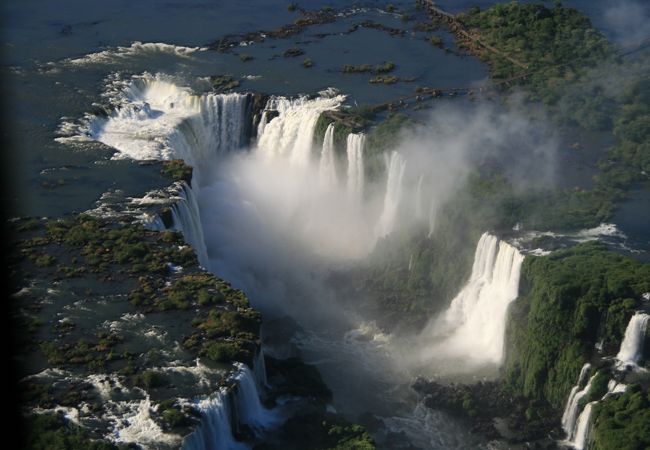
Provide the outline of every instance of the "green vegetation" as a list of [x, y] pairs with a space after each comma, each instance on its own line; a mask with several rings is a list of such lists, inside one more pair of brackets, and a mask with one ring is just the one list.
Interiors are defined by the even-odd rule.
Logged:
[[428, 41], [434, 46], [439, 48], [443, 48], [444, 43], [441, 37], [437, 36], [434, 35], [434, 36], [429, 37]]
[[193, 323], [195, 327], [205, 332], [208, 338], [223, 337], [238, 337], [253, 340], [259, 331], [261, 321], [259, 315], [251, 310], [249, 312], [227, 311], [215, 309], [211, 309], [205, 318], [196, 318]]
[[304, 50], [301, 49], [296, 47], [293, 47], [288, 49], [283, 53], [284, 58], [285, 57], [296, 57], [304, 54]]
[[250, 359], [250, 354], [248, 354], [247, 350], [243, 348], [239, 342], [206, 342], [202, 347], [199, 354], [208, 358], [215, 362], [226, 363]]
[[161, 174], [166, 177], [174, 181], [184, 181], [189, 184], [191, 183], [193, 170], [192, 167], [187, 164], [181, 159], [175, 160], [163, 161], [162, 164]]
[[53, 266], [56, 262], [56, 258], [50, 255], [44, 254], [46, 255], [40, 255], [36, 256], [34, 260], [34, 264], [38, 267], [49, 267]]
[[[604, 339], [605, 348], [617, 349], [623, 337], [626, 325], [637, 303], [631, 299], [639, 299], [641, 294], [650, 290], [650, 266], [608, 251], [602, 243], [590, 242], [543, 257], [527, 257], [522, 268], [522, 284], [524, 290], [511, 309], [510, 327], [507, 333], [507, 343], [506, 380], [513, 392], [531, 398], [547, 399], [555, 408], [561, 408], [584, 363], [590, 355], [597, 339]], [[594, 399], [602, 392], [601, 382], [593, 392]], [[604, 333], [598, 336], [599, 327]]]
[[539, 224], [546, 228], [575, 228], [593, 225], [608, 218], [612, 213], [615, 203], [624, 198], [626, 190], [635, 183], [647, 181], [650, 167], [650, 105], [647, 52], [628, 59], [618, 57], [604, 36], [592, 27], [588, 19], [576, 10], [557, 4], [553, 9], [537, 4], [498, 4], [484, 11], [476, 8], [458, 16], [473, 38], [457, 32], [461, 44], [490, 64], [492, 77], [496, 82], [526, 75], [499, 86], [506, 90], [512, 87], [523, 88], [529, 100], [541, 102], [549, 106], [554, 119], [560, 123], [592, 130], [612, 130], [617, 142], [600, 162], [595, 188], [589, 191], [566, 191], [543, 195], [540, 199], [545, 218]]
[[648, 425], [650, 421], [650, 393], [637, 385], [630, 385], [624, 394], [611, 397], [596, 404], [593, 411], [591, 434], [593, 438], [591, 449], [596, 450], [631, 450], [644, 449], [650, 447], [650, 429]]
[[364, 108], [351, 108], [338, 111], [326, 111], [320, 115], [315, 127], [314, 136], [314, 148], [319, 150], [322, 146], [327, 128], [332, 122], [334, 125], [334, 144], [335, 152], [345, 159], [347, 144], [347, 137], [350, 133], [362, 131], [369, 123], [372, 118]]
[[168, 384], [168, 382], [164, 375], [160, 373], [153, 370], [146, 370], [132, 377], [131, 381], [134, 386], [138, 386], [146, 389], [147, 390], [162, 387]]
[[150, 277], [138, 277], [138, 286], [129, 293], [129, 301], [136, 306], [162, 311], [177, 309], [185, 310], [193, 306], [205, 306], [221, 304], [228, 304], [244, 310], [250, 308], [248, 300], [244, 293], [240, 290], [232, 288], [230, 284], [207, 273], [199, 273], [184, 275], [175, 279], [168, 285], [163, 285], [163, 280]]
[[[459, 15], [459, 20], [470, 30], [470, 34], [479, 38], [480, 42], [498, 49], [499, 53], [479, 45], [471, 40], [465, 40], [460, 43], [470, 47], [491, 65], [492, 77], [496, 80], [506, 79], [524, 72], [532, 74], [523, 81], [535, 97], [547, 103], [552, 103], [557, 100], [556, 87], [560, 84], [574, 80], [588, 69], [595, 66], [611, 54], [611, 48], [605, 37], [593, 28], [588, 18], [575, 9], [558, 6], [550, 8], [540, 4], [512, 3], [497, 4], [484, 11], [475, 9], [466, 14]], [[502, 55], [508, 54], [511, 59], [525, 65], [524, 69]]]
[[308, 68], [309, 68], [313, 67], [314, 63], [313, 62], [310, 58], [306, 58], [302, 63], [303, 67]]
[[397, 66], [391, 61], [387, 61], [383, 63], [375, 65], [368, 64], [354, 65], [344, 65], [342, 69], [342, 73], [365, 73], [384, 74], [392, 72]]
[[159, 408], [159, 414], [165, 425], [165, 429], [170, 430], [176, 430], [197, 424], [198, 420], [196, 420], [190, 416], [189, 416], [180, 410], [174, 405], [175, 401], [167, 401], [161, 402]]
[[128, 446], [117, 446], [108, 442], [93, 439], [87, 431], [65, 420], [62, 416], [50, 414], [42, 414], [26, 417], [24, 424], [24, 432], [22, 438], [25, 450], [79, 450], [83, 449], [92, 450], [125, 450]]
[[382, 75], [371, 78], [368, 83], [375, 84], [392, 84], [396, 83], [401, 80], [400, 79], [399, 77], [390, 75], [391, 76], [380, 76]]
[[40, 350], [50, 364], [54, 366], [80, 365], [89, 370], [95, 370], [104, 368], [107, 363], [114, 360], [123, 359], [124, 356], [114, 351], [115, 347], [121, 342], [120, 336], [114, 333], [98, 332], [91, 340], [82, 338], [72, 342], [44, 342], [40, 344]]
[[[197, 266], [196, 257], [190, 247], [180, 248], [170, 245], [163, 245], [172, 242], [179, 244], [184, 243], [179, 233], [162, 233], [146, 230], [142, 225], [133, 223], [117, 226], [89, 215], [82, 214], [70, 219], [51, 221], [47, 222], [45, 235], [39, 237], [39, 245], [48, 247], [51, 252], [60, 251], [62, 245], [80, 250], [81, 261], [76, 262], [69, 260], [70, 267], [67, 271], [65, 265], [57, 266], [58, 270], [70, 276], [80, 274], [75, 268], [82, 272], [91, 271], [108, 270], [112, 265], [129, 265], [121, 270], [136, 274], [169, 274], [169, 263], [186, 267]], [[50, 266], [54, 263], [53, 256], [46, 257], [47, 264], [36, 264], [40, 266]], [[31, 249], [32, 254], [37, 254], [35, 249]], [[39, 256], [42, 260], [46, 256]], [[18, 246], [22, 247], [23, 241]]]
[[591, 386], [585, 397], [582, 398], [579, 403], [579, 409], [582, 410], [587, 403], [600, 400], [608, 391], [608, 383], [611, 378], [611, 373], [608, 367], [602, 370], [598, 370], [596, 374], [591, 383]]
[[[417, 326], [424, 320], [447, 306], [469, 276], [476, 245], [481, 234], [487, 230], [508, 231], [530, 213], [526, 209], [526, 199], [517, 194], [507, 179], [499, 175], [480, 175], [475, 173], [470, 175], [462, 186], [450, 196], [450, 200], [440, 206], [436, 216], [433, 233], [429, 236], [429, 229], [417, 228], [394, 233], [378, 243], [372, 258], [373, 263], [365, 273], [366, 287], [371, 290], [383, 313], [388, 314], [393, 325], [401, 321]], [[371, 138], [372, 132], [367, 141], [381, 143], [381, 139]]]
[[308, 449], [331, 450], [375, 450], [375, 443], [362, 426], [349, 423], [337, 416], [324, 414], [320, 412], [314, 412], [291, 417], [281, 426], [282, 439], [280, 443], [266, 442], [255, 447], [256, 450], [301, 450]]
[[239, 87], [240, 83], [239, 81], [234, 79], [231, 75], [216, 75], [214, 76], [210, 76], [210, 81], [212, 85], [214, 90], [219, 93], [228, 91], [233, 89]]

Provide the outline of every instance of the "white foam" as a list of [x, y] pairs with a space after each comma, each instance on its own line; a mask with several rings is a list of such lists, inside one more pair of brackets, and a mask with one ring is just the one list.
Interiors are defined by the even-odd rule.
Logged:
[[151, 418], [151, 412], [157, 411], [157, 406], [152, 406], [148, 396], [138, 403], [129, 403], [128, 406], [137, 405], [134, 411], [130, 414], [125, 414], [121, 420], [117, 423], [114, 432], [113, 441], [123, 443], [136, 443], [146, 448], [159, 448], [160, 444], [177, 445], [183, 440], [180, 436], [163, 432], [160, 426]]
[[163, 54], [168, 54], [183, 58], [187, 58], [192, 57], [194, 53], [207, 50], [205, 47], [188, 47], [162, 43], [144, 43], [136, 41], [129, 46], [120, 46], [93, 53], [88, 54], [78, 58], [71, 58], [64, 60], [64, 63], [78, 66], [82, 65], [113, 64], [128, 58], [152, 56]]

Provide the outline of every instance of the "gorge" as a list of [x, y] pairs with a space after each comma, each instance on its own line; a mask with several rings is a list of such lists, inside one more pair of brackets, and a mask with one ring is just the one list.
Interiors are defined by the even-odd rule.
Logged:
[[[187, 46], [139, 42], [35, 64], [33, 71], [16, 66], [11, 76], [25, 83], [48, 78], [65, 99], [42, 131], [29, 137], [47, 143], [40, 158], [46, 193], [8, 223], [16, 238], [10, 274], [17, 282], [12, 313], [26, 333], [19, 382], [27, 428], [40, 430], [25, 439], [34, 450], [57, 438], [65, 448], [297, 449], [634, 448], [649, 439], [643, 424], [650, 411], [647, 376], [650, 275], [645, 234], [631, 232], [616, 207], [637, 218], [626, 205], [646, 183], [645, 135], [635, 117], [647, 117], [644, 77], [625, 79], [624, 94], [595, 89], [611, 111], [610, 131], [589, 132], [579, 108], [601, 111], [601, 105], [566, 107], [596, 69], [590, 59], [610, 44], [579, 12], [561, 5], [495, 5], [458, 14], [459, 21], [496, 46], [508, 47], [536, 71], [513, 92], [499, 82], [515, 69], [417, 8], [404, 4], [310, 9], [282, 5], [297, 21], [278, 29], [240, 35], [224, 21], [224, 36], [210, 45]], [[536, 46], [518, 48], [508, 41], [530, 32], [516, 21], [530, 20], [544, 30], [550, 17], [558, 34], [573, 32], [571, 45], [545, 42], [549, 55], [537, 59]], [[348, 53], [358, 51], [347, 40], [359, 39], [376, 64], [349, 64]], [[576, 53], [576, 72], [559, 78], [551, 73], [570, 51]], [[626, 74], [643, 73], [646, 54], [627, 60], [614, 58]], [[439, 73], [413, 61], [434, 51]], [[474, 86], [482, 94], [451, 95], [456, 82]], [[390, 63], [374, 42], [382, 42], [398, 63]], [[435, 83], [447, 84], [445, 94], [428, 95]], [[54, 100], [24, 91], [30, 102]], [[338, 58], [322, 56], [345, 44]], [[297, 61], [304, 50], [314, 61]]]

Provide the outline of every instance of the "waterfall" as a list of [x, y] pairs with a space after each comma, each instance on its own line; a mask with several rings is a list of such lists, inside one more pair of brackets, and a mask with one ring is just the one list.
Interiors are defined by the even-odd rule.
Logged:
[[257, 136], [258, 142], [264, 131], [264, 129], [267, 123], [268, 112], [266, 111], [262, 111], [259, 124], [258, 123]]
[[268, 385], [264, 353], [261, 346], [257, 354], [253, 369], [254, 371], [256, 381], [259, 389], [262, 390]]
[[319, 178], [321, 185], [326, 189], [335, 187], [337, 183], [336, 165], [335, 161], [334, 146], [334, 124], [332, 123], [327, 126], [324, 138], [321, 155], [319, 166]]
[[238, 387], [235, 400], [237, 405], [238, 417], [239, 422], [248, 425], [258, 433], [262, 430], [276, 424], [278, 417], [271, 411], [266, 409], [261, 403], [255, 374], [244, 364], [238, 363], [238, 371], [234, 378], [237, 381]]
[[638, 362], [643, 356], [643, 350], [646, 333], [650, 319], [650, 315], [640, 312], [636, 312], [631, 318], [625, 332], [624, 338], [621, 344], [620, 350], [616, 357], [618, 361], [617, 367], [622, 368], [628, 366], [636, 366]]
[[433, 234], [435, 229], [436, 215], [437, 210], [436, 208], [436, 204], [435, 200], [432, 199], [429, 210], [428, 225], [429, 226], [428, 233], [427, 237], [430, 238]]
[[307, 166], [311, 160], [312, 144], [316, 124], [322, 112], [337, 109], [344, 100], [345, 96], [335, 96], [331, 98], [320, 97], [312, 100], [303, 97], [291, 100], [280, 97], [271, 98], [267, 104], [266, 110], [274, 110], [278, 112], [278, 116], [269, 121], [263, 128], [258, 141], [258, 149], [269, 158], [280, 156], [288, 157], [290, 163], [299, 166]]
[[[182, 450], [239, 450], [249, 448], [234, 438], [232, 429], [241, 424], [248, 425], [258, 434], [265, 429], [279, 424], [281, 417], [263, 406], [260, 400], [258, 385], [258, 380], [265, 379], [265, 371], [262, 358], [262, 364], [258, 356], [254, 373], [244, 363], [235, 363], [237, 370], [230, 379], [236, 383], [236, 388], [230, 390], [222, 389], [208, 398], [199, 401], [195, 404], [202, 414], [202, 424], [191, 434], [184, 439]], [[260, 349], [259, 355], [263, 355]]]
[[196, 406], [202, 414], [202, 418], [200, 426], [183, 440], [182, 450], [243, 450], [249, 447], [236, 441], [232, 433], [231, 412], [227, 391], [224, 389], [208, 398], [199, 401]]
[[420, 219], [423, 217], [422, 204], [422, 193], [423, 187], [424, 175], [420, 175], [417, 185], [415, 200], [415, 214], [416, 218]]
[[363, 152], [366, 138], [363, 133], [356, 134], [351, 132], [347, 137], [347, 146], [346, 150], [348, 166], [347, 167], [347, 187], [349, 197], [356, 202], [360, 201], [363, 195], [364, 183], [364, 165]]
[[433, 319], [422, 332], [421, 339], [425, 341], [425, 348], [422, 352], [423, 359], [430, 360], [441, 354], [470, 365], [491, 364], [501, 364], [504, 352], [504, 338], [508, 305], [517, 298], [521, 266], [524, 258], [516, 248], [488, 233], [484, 233], [478, 242], [470, 279], [451, 303], [450, 307], [438, 318]]
[[595, 375], [591, 377], [586, 385], [581, 391], [579, 387], [583, 384], [591, 365], [588, 363], [583, 366], [579, 376], [578, 382], [571, 390], [561, 421], [563, 429], [567, 435], [567, 441], [573, 439], [576, 434], [576, 420], [578, 416], [578, 409], [580, 400], [588, 393]]
[[245, 129], [248, 95], [235, 93], [194, 95], [188, 88], [180, 87], [161, 76], [152, 76], [148, 74], [134, 79], [121, 93], [117, 100], [119, 104], [115, 111], [107, 118], [97, 117], [91, 122], [88, 134], [94, 139], [117, 149], [120, 153], [117, 157], [127, 157], [139, 160], [156, 159], [182, 159], [195, 168], [195, 176], [202, 187], [208, 180], [203, 168], [211, 166], [214, 159], [240, 148], [245, 143]]
[[406, 161], [400, 153], [396, 151], [392, 151], [389, 158], [387, 155], [385, 160], [388, 174], [387, 178], [385, 195], [383, 209], [377, 225], [377, 236], [382, 237], [386, 236], [393, 230], [401, 198], [402, 188], [402, 183], [406, 165]]
[[583, 450], [588, 441], [590, 426], [590, 422], [593, 405], [598, 402], [590, 402], [585, 406], [578, 419], [577, 424], [576, 430], [574, 435], [574, 439], [572, 443], [573, 447], [577, 450]]
[[613, 395], [611, 394], [623, 393], [627, 390], [627, 385], [623, 383], [621, 383], [614, 379], [610, 379], [608, 383], [608, 389], [607, 394], [603, 398]]
[[186, 242], [192, 246], [197, 256], [200, 265], [206, 268], [210, 267], [199, 210], [196, 197], [193, 189], [184, 182], [183, 182], [178, 193], [178, 199], [172, 206], [172, 215], [174, 223], [173, 228], [182, 233]]

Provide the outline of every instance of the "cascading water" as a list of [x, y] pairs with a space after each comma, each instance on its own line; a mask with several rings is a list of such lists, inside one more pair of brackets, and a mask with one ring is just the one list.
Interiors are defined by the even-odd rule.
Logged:
[[[363, 150], [365, 138], [361, 133], [348, 136], [348, 167], [346, 183], [335, 182], [325, 189], [312, 181], [322, 172], [332, 174], [334, 170], [333, 128], [328, 130], [320, 160], [314, 159], [313, 138], [319, 116], [324, 112], [338, 108], [344, 100], [343, 96], [290, 99], [277, 97], [270, 100], [259, 122], [257, 147], [253, 151], [220, 158], [240, 146], [247, 96], [236, 94], [225, 96], [193, 96], [189, 90], [158, 79], [149, 88], [144, 81], [124, 95], [125, 116], [95, 120], [94, 137], [116, 147], [132, 158], [182, 158], [195, 167], [195, 191], [185, 186], [179, 194], [180, 200], [173, 215], [174, 221], [197, 251], [204, 252], [199, 242], [205, 239], [205, 255], [210, 254], [214, 259], [206, 266], [254, 293], [257, 281], [269, 274], [278, 279], [268, 266], [257, 272], [260, 258], [270, 255], [274, 263], [284, 264], [278, 272], [282, 278], [298, 266], [292, 258], [297, 254], [300, 262], [317, 263], [298, 273], [297, 281], [313, 267], [323, 268], [322, 263], [366, 256], [374, 245], [378, 236], [387, 236], [396, 226], [397, 216], [402, 200], [406, 158], [396, 151], [386, 155], [386, 186], [383, 198], [373, 198], [374, 190], [365, 187]], [[196, 404], [204, 414], [202, 425], [183, 442], [186, 449], [215, 449], [242, 448], [233, 436], [233, 428], [245, 423], [257, 432], [273, 422], [273, 414], [263, 408], [259, 399], [259, 388], [265, 378], [261, 364], [254, 372], [243, 366], [234, 377], [238, 387], [229, 392], [221, 391]], [[201, 209], [200, 222], [193, 213], [197, 202]], [[210, 231], [206, 234], [197, 226], [199, 222]], [[296, 280], [281, 278], [281, 283], [291, 284]], [[353, 196], [360, 201], [345, 201]], [[313, 259], [309, 251], [313, 251], [318, 257]]]
[[200, 265], [209, 269], [209, 262], [203, 229], [200, 216], [198, 204], [193, 189], [183, 182], [178, 193], [178, 199], [172, 206], [173, 228], [182, 233], [185, 239], [192, 247], [196, 253]]
[[[221, 179], [202, 194], [200, 204], [203, 211], [224, 210], [232, 217], [232, 227], [227, 216], [214, 217], [203, 222], [210, 223], [219, 220], [221, 228], [228, 228], [228, 233], [244, 231], [244, 225], [258, 230], [241, 236], [236, 240], [249, 240], [274, 235], [273, 239], [266, 238], [255, 243], [258, 253], [266, 253], [262, 248], [269, 248], [269, 253], [277, 254], [277, 247], [270, 249], [285, 241], [285, 246], [298, 246], [305, 251], [295, 252], [290, 258], [306, 255], [322, 258], [347, 260], [364, 256], [370, 252], [376, 241], [376, 226], [380, 212], [379, 198], [363, 197], [364, 185], [363, 148], [365, 137], [359, 133], [348, 137], [348, 163], [347, 178], [339, 168], [340, 161], [334, 147], [335, 123], [326, 127], [322, 148], [314, 144], [313, 138], [318, 120], [322, 113], [339, 108], [345, 96], [326, 97], [288, 99], [280, 97], [270, 98], [265, 108], [266, 124], [259, 128], [257, 146], [250, 153], [231, 158], [230, 165], [220, 171]], [[215, 234], [207, 238], [214, 241], [208, 248], [210, 255], [224, 254], [232, 245], [233, 237], [219, 241], [220, 237]], [[233, 263], [218, 267], [223, 271], [233, 271]], [[390, 213], [385, 213], [384, 222], [392, 220]], [[228, 273], [234, 280], [240, 275]], [[242, 222], [244, 216], [249, 220]]]
[[267, 111], [262, 111], [260, 118], [260, 119], [257, 130], [257, 137], [258, 141], [259, 139], [264, 132], [265, 127], [267, 123], [268, 113]]
[[266, 409], [261, 403], [255, 374], [244, 364], [238, 364], [238, 372], [235, 376], [238, 385], [238, 389], [235, 400], [237, 405], [238, 417], [239, 422], [248, 425], [257, 432], [276, 424], [278, 421], [278, 416], [271, 411]]
[[[596, 375], [592, 376], [582, 390], [579, 390], [591, 366], [588, 362], [583, 366], [577, 383], [571, 390], [562, 419], [562, 426], [567, 435], [565, 443], [579, 450], [585, 448], [588, 440], [591, 415], [593, 406], [598, 402], [594, 401], [587, 404], [578, 417], [578, 409], [581, 401], [589, 392]], [[645, 338], [650, 318], [649, 314], [638, 311], [633, 315], [628, 323], [620, 349], [616, 357], [617, 363], [615, 367], [619, 370], [625, 370], [631, 367], [636, 367], [643, 354]], [[607, 388], [607, 392], [602, 399], [625, 392], [627, 385], [614, 379], [610, 379]]]
[[337, 181], [336, 166], [334, 148], [334, 132], [335, 130], [333, 122], [327, 128], [324, 137], [319, 166], [319, 179], [322, 187], [329, 190], [337, 185]]
[[383, 209], [377, 227], [377, 237], [385, 237], [393, 230], [402, 194], [402, 186], [403, 178], [406, 166], [406, 162], [403, 156], [398, 151], [392, 151], [389, 157], [387, 155], [385, 161], [388, 175]]
[[421, 355], [424, 362], [449, 353], [456, 360], [464, 360], [470, 366], [489, 364], [500, 364], [503, 360], [505, 331], [508, 305], [517, 298], [521, 266], [524, 258], [516, 248], [488, 233], [483, 233], [477, 246], [471, 275], [469, 280], [457, 296], [453, 299], [449, 308], [442, 316], [430, 322], [421, 334], [421, 338], [425, 347]]
[[322, 112], [338, 108], [344, 100], [345, 96], [336, 96], [329, 98], [320, 97], [312, 100], [303, 97], [293, 100], [277, 97], [269, 100], [266, 109], [278, 111], [278, 115], [264, 126], [258, 141], [258, 149], [270, 158], [280, 155], [289, 155], [289, 163], [300, 166], [307, 166], [311, 160], [312, 144], [316, 124]]
[[350, 198], [355, 202], [360, 202], [363, 196], [363, 192], [365, 179], [364, 173], [365, 171], [363, 153], [366, 139], [365, 134], [361, 133], [357, 134], [351, 132], [347, 137], [347, 145], [346, 149], [348, 166], [347, 167], [347, 187]]
[[638, 362], [643, 356], [644, 344], [647, 329], [650, 322], [650, 315], [642, 312], [636, 312], [631, 318], [625, 332], [624, 338], [621, 344], [620, 350], [616, 357], [619, 367], [636, 366]]
[[[240, 424], [249, 425], [257, 434], [269, 427], [276, 425], [281, 421], [281, 417], [263, 406], [260, 401], [258, 382], [262, 377], [263, 366], [259, 369], [252, 371], [244, 364], [236, 362], [237, 370], [231, 379], [237, 383], [237, 387], [229, 391], [224, 388], [208, 398], [198, 401], [196, 407], [202, 412], [202, 421], [200, 426], [191, 434], [184, 439], [183, 450], [236, 450], [249, 448], [238, 441], [233, 437], [233, 429]], [[233, 419], [238, 423], [233, 423]]]
[[107, 118], [96, 118], [90, 125], [89, 133], [92, 138], [118, 149], [121, 156], [140, 160], [153, 159], [182, 159], [200, 172], [194, 175], [201, 186], [207, 182], [207, 174], [200, 173], [203, 167], [212, 165], [215, 158], [238, 149], [244, 144], [244, 136], [248, 96], [242, 93], [194, 95], [189, 89], [180, 87], [160, 76], [145, 75], [135, 79], [122, 91], [117, 109]]
[[598, 402], [590, 402], [585, 406], [578, 419], [576, 429], [574, 435], [574, 439], [571, 445], [577, 450], [583, 450], [588, 442], [590, 427], [590, 422], [592, 410], [593, 406]]
[[422, 198], [422, 194], [424, 178], [424, 175], [420, 175], [417, 185], [415, 200], [414, 199], [415, 205], [415, 216], [419, 219], [423, 218]]
[[231, 411], [228, 399], [228, 392], [224, 389], [214, 394], [209, 398], [199, 401], [196, 406], [202, 414], [202, 418], [201, 425], [192, 433], [184, 438], [182, 450], [244, 450], [248, 447], [236, 441], [232, 432]]
[[263, 349], [261, 347], [257, 354], [253, 369], [254, 369], [255, 378], [258, 386], [258, 389], [263, 390], [268, 386], [265, 360]]
[[591, 388], [592, 383], [596, 375], [592, 376], [582, 390], [579, 389], [587, 375], [591, 365], [587, 363], [583, 367], [580, 373], [578, 384], [572, 388], [562, 419], [562, 426], [567, 436], [566, 437], [567, 441], [572, 441], [577, 434], [577, 427], [578, 409], [580, 405], [580, 400], [588, 393]]
[[437, 209], [436, 208], [436, 204], [433, 200], [430, 205], [428, 218], [428, 222], [429, 228], [427, 237], [429, 237], [430, 238], [433, 234], [435, 229], [436, 213]]

